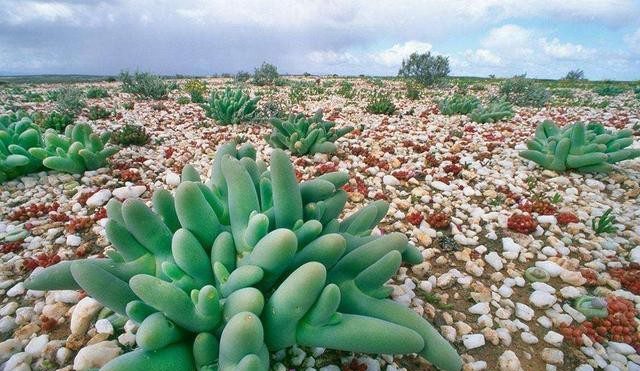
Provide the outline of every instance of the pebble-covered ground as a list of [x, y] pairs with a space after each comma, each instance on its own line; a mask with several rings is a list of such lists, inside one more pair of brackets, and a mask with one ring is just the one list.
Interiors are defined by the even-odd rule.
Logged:
[[[391, 116], [366, 113], [367, 93], [379, 88], [364, 79], [351, 79], [359, 94], [348, 100], [336, 94], [338, 82], [290, 107], [296, 111], [310, 113], [322, 108], [327, 119], [359, 128], [338, 141], [339, 152], [333, 156], [319, 155], [293, 159], [301, 179], [339, 169], [350, 173], [348, 210], [379, 198], [392, 204], [380, 230], [404, 232], [422, 251], [425, 262], [409, 269], [402, 267], [392, 283], [394, 300], [406, 304], [430, 320], [464, 357], [466, 370], [594, 370], [640, 370], [640, 334], [639, 330], [640, 288], [640, 159], [623, 162], [609, 175], [561, 174], [544, 170], [517, 156], [540, 122], [549, 118], [560, 124], [578, 121], [600, 121], [612, 129], [633, 128], [636, 142], [640, 133], [640, 102], [629, 92], [610, 98], [607, 108], [575, 107], [556, 102], [541, 109], [517, 108], [514, 119], [496, 124], [474, 124], [464, 116], [440, 116], [436, 101], [456, 91], [455, 87], [428, 90], [420, 100], [406, 100], [401, 82], [384, 81], [384, 89], [392, 94], [399, 110]], [[78, 176], [44, 171], [0, 185], [0, 361], [6, 370], [81, 370], [98, 366], [135, 345], [135, 325], [129, 322], [121, 330], [98, 316], [102, 305], [78, 291], [30, 291], [22, 283], [32, 272], [62, 260], [99, 256], [110, 246], [104, 235], [104, 206], [110, 198], [150, 197], [154, 188], [176, 188], [181, 168], [190, 162], [206, 175], [217, 145], [232, 139], [251, 141], [265, 159], [271, 149], [262, 138], [272, 130], [265, 122], [218, 127], [197, 104], [178, 105], [176, 98], [185, 93], [174, 91], [166, 101], [136, 100], [120, 91], [119, 83], [100, 83], [112, 96], [86, 102], [117, 111], [113, 118], [91, 121], [96, 131], [113, 130], [126, 123], [143, 124], [151, 138], [147, 145], [126, 147], [111, 158], [109, 167]], [[313, 349], [292, 349], [272, 355], [277, 370], [425, 370], [431, 367], [416, 357], [364, 356]], [[610, 316], [591, 322], [573, 308], [574, 299], [588, 293], [605, 298]], [[612, 207], [617, 232], [596, 235], [591, 223]], [[50, 111], [52, 102], [24, 103], [8, 89], [1, 89], [0, 99], [30, 110]], [[288, 87], [248, 88], [263, 93], [262, 105], [269, 101], [288, 103]], [[538, 266], [552, 277], [547, 283], [530, 283], [524, 276], [525, 269]], [[499, 88], [487, 82], [473, 94], [485, 99]], [[596, 102], [604, 99], [587, 90], [574, 90], [575, 95]], [[56, 84], [32, 86], [29, 90], [41, 93], [60, 87]], [[225, 85], [226, 79], [207, 79], [210, 89]], [[6, 236], [24, 235], [16, 244], [5, 241]], [[127, 102], [134, 102], [133, 110], [122, 108]], [[86, 109], [78, 121], [88, 121]]]

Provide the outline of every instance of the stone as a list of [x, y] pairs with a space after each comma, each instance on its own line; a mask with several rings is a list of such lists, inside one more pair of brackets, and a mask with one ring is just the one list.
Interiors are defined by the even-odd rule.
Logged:
[[452, 326], [446, 325], [442, 325], [444, 326], [440, 326], [440, 331], [443, 337], [449, 341], [450, 342], [454, 342], [456, 339], [457, 332], [455, 328]]
[[560, 277], [564, 282], [573, 286], [582, 286], [587, 282], [586, 278], [584, 278], [580, 272], [574, 271], [564, 270], [560, 275]]
[[521, 340], [527, 344], [535, 344], [539, 342], [538, 338], [532, 333], [530, 332], [522, 332], [521, 335]]
[[617, 342], [609, 341], [608, 343], [608, 347], [617, 353], [624, 355], [631, 355], [636, 353], [635, 349], [630, 345], [629, 344]]
[[111, 197], [111, 191], [107, 189], [102, 189], [90, 196], [86, 201], [86, 206], [90, 208], [95, 208], [100, 207], [106, 203], [108, 202]]
[[544, 336], [543, 340], [548, 343], [555, 346], [559, 346], [563, 343], [564, 336], [554, 331], [550, 331]]
[[564, 355], [562, 351], [558, 349], [554, 348], [544, 348], [541, 354], [541, 358], [547, 363], [554, 365], [562, 365], [564, 362]]
[[503, 352], [498, 359], [498, 365], [501, 371], [521, 371], [522, 369], [520, 361], [515, 353], [510, 350]]
[[467, 335], [463, 335], [462, 338], [464, 346], [468, 349], [468, 350], [477, 348], [485, 345], [485, 339], [484, 335], [480, 334], [469, 334]]
[[555, 296], [547, 292], [541, 291], [535, 291], [529, 296], [529, 301], [535, 306], [539, 308], [544, 308], [549, 307], [556, 303], [557, 299]]
[[114, 330], [113, 326], [109, 320], [107, 319], [101, 319], [97, 321], [96, 322], [95, 327], [97, 332], [100, 334], [113, 334]]
[[502, 261], [499, 255], [494, 251], [493, 251], [486, 255], [485, 254], [484, 260], [492, 267], [497, 271], [498, 271], [502, 270], [504, 266]]
[[89, 328], [92, 319], [103, 307], [101, 303], [90, 297], [85, 297], [76, 305], [71, 315], [70, 328], [72, 334], [85, 334]]
[[14, 354], [20, 352], [22, 349], [22, 342], [17, 339], [10, 338], [0, 343], [0, 364], [10, 358]]
[[108, 362], [118, 356], [122, 351], [118, 344], [114, 339], [113, 341], [104, 341], [82, 348], [78, 353], [74, 359], [73, 366], [74, 370], [87, 370], [93, 368], [100, 368]]
[[383, 178], [383, 182], [385, 185], [392, 186], [398, 186], [401, 184], [399, 180], [392, 175], [384, 175]]
[[546, 261], [536, 261], [535, 266], [544, 270], [552, 277], [558, 277], [564, 270], [564, 268], [563, 268], [556, 263], [548, 260], [544, 260]]
[[488, 314], [490, 311], [490, 306], [488, 302], [482, 302], [474, 305], [469, 308], [468, 311], [473, 314], [480, 315]]
[[17, 297], [15, 296], [23, 295], [26, 291], [23, 282], [19, 282], [12, 287], [8, 290], [6, 291], [5, 295], [8, 297]]
[[31, 354], [32, 356], [37, 357], [41, 355], [44, 349], [49, 341], [49, 337], [47, 334], [43, 334], [34, 338], [32, 338], [26, 346], [24, 350], [27, 353]]
[[122, 187], [114, 189], [113, 196], [121, 200], [125, 200], [131, 198], [137, 198], [141, 196], [147, 190], [146, 186], [139, 185], [137, 186], [133, 185], [131, 186]]
[[66, 238], [66, 245], [72, 247], [76, 247], [81, 245], [82, 241], [81, 237], [76, 235], [68, 235]]
[[516, 303], [516, 317], [517, 317], [525, 321], [531, 321], [533, 317], [535, 314], [534, 310], [532, 308], [525, 304], [520, 303]]
[[165, 183], [170, 186], [177, 186], [181, 183], [180, 175], [176, 173], [170, 171], [166, 174], [165, 179]]

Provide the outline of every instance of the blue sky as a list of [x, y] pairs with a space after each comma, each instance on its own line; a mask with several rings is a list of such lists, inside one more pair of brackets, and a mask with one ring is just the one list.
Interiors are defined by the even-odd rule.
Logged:
[[80, 73], [85, 74], [114, 74], [124, 69], [141, 70], [164, 74], [209, 74], [242, 70], [251, 71], [264, 60], [274, 63], [282, 73], [297, 73], [395, 75], [403, 58], [414, 52], [431, 52], [449, 56], [453, 75], [509, 76], [526, 72], [530, 77], [559, 78], [572, 69], [581, 68], [590, 79], [640, 79], [640, 0], [412, 0], [400, 1], [277, 0], [269, 1], [241, 0], [57, 0], [0, 0], [0, 74]]

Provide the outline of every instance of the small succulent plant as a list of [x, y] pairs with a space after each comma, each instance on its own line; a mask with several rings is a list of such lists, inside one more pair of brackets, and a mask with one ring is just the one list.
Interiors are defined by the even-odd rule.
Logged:
[[257, 103], [260, 99], [256, 97], [252, 99], [240, 89], [236, 90], [227, 88], [221, 93], [213, 91], [208, 102], [204, 106], [207, 116], [211, 117], [221, 125], [237, 124], [241, 122], [250, 120], [254, 118], [256, 113]]
[[84, 123], [74, 124], [66, 127], [64, 135], [59, 134], [54, 130], [49, 129], [44, 134], [44, 148], [30, 148], [29, 153], [34, 157], [40, 159], [45, 167], [62, 172], [73, 173], [81, 173], [87, 170], [94, 170], [105, 166], [107, 158], [117, 152], [119, 148], [116, 146], [106, 146], [111, 133], [106, 132], [101, 135], [94, 134], [89, 124]]
[[216, 154], [211, 177], [204, 183], [193, 167], [186, 166], [174, 195], [165, 190], [155, 191], [152, 200], [153, 210], [138, 199], [129, 199], [121, 203], [113, 199], [108, 203], [106, 233], [115, 250], [108, 251], [109, 258], [65, 261], [36, 273], [25, 284], [30, 289], [82, 289], [116, 313], [139, 323], [136, 339], [138, 348], [107, 363], [101, 370], [269, 370], [269, 352], [296, 345], [360, 352], [392, 354], [417, 353], [441, 369], [452, 371], [461, 370], [462, 363], [454, 348], [420, 315], [388, 298], [392, 290], [384, 285], [403, 263], [416, 264], [423, 258], [402, 233], [371, 235], [371, 231], [388, 211], [388, 204], [377, 201], [338, 221], [348, 198], [341, 188], [348, 180], [348, 174], [335, 172], [298, 184], [292, 163], [283, 150], [274, 149], [269, 170], [264, 162], [255, 160], [256, 153], [252, 146], [244, 145], [238, 149], [234, 143], [221, 146]]
[[594, 218], [592, 221], [592, 228], [596, 234], [613, 233], [617, 231], [617, 229], [615, 226], [616, 220], [614, 215], [611, 215], [613, 210], [614, 209], [610, 208], [604, 212], [602, 216], [596, 219]]
[[144, 127], [140, 125], [126, 124], [119, 129], [113, 132], [110, 137], [111, 142], [116, 144], [125, 146], [132, 145], [144, 145], [149, 141], [149, 137]]
[[490, 103], [486, 105], [480, 105], [472, 111], [470, 112], [469, 117], [472, 121], [479, 123], [487, 123], [496, 122], [513, 117], [514, 113], [511, 104], [505, 101], [496, 101]]
[[389, 97], [389, 96], [380, 92], [376, 91], [370, 98], [369, 103], [366, 108], [367, 112], [375, 114], [379, 114], [392, 115], [396, 110], [396, 106]]
[[334, 122], [322, 120], [323, 114], [320, 109], [313, 117], [307, 118], [303, 114], [295, 115], [290, 115], [288, 119], [283, 121], [277, 118], [272, 119], [271, 123], [275, 130], [265, 139], [275, 148], [288, 149], [293, 153], [297, 155], [320, 153], [335, 153], [337, 148], [334, 142], [341, 137], [353, 130], [353, 127], [349, 126], [342, 128], [336, 130]]
[[65, 128], [73, 123], [74, 119], [70, 114], [66, 113], [59, 113], [56, 111], [52, 111], [49, 115], [45, 116], [41, 116], [42, 119], [36, 118], [36, 123], [44, 129], [53, 129], [59, 132], [64, 132]]
[[545, 121], [538, 126], [534, 138], [527, 143], [528, 150], [521, 151], [520, 156], [535, 162], [546, 169], [557, 171], [563, 171], [572, 169], [581, 172], [608, 172], [612, 170], [611, 164], [630, 159], [640, 156], [640, 149], [625, 148], [633, 143], [633, 132], [627, 129], [615, 132], [605, 129], [601, 123], [591, 123], [587, 125], [578, 122], [559, 129], [552, 121]]
[[441, 113], [445, 115], [462, 115], [471, 113], [474, 110], [481, 104], [478, 99], [474, 97], [456, 94], [450, 98], [446, 98], [439, 103], [439, 108]]
[[42, 149], [43, 145], [41, 133], [40, 129], [35, 125], [26, 113], [19, 111], [20, 112], [0, 116], [0, 183], [30, 173], [43, 170], [42, 160], [30, 154], [29, 150], [35, 148]]
[[617, 86], [609, 84], [605, 84], [594, 88], [595, 89], [593, 91], [597, 94], [601, 96], [616, 96], [622, 94], [625, 90], [624, 88]]

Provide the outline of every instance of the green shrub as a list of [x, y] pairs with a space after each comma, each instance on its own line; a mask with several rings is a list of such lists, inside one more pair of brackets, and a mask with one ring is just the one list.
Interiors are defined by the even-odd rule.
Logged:
[[593, 91], [597, 94], [601, 96], [616, 96], [622, 94], [625, 90], [624, 88], [620, 87], [610, 84], [603, 84], [593, 89]]
[[136, 71], [132, 76], [127, 70], [120, 73], [119, 78], [122, 83], [122, 88], [124, 92], [133, 94], [139, 98], [146, 99], [165, 99], [170, 91], [172, 86], [159, 76], [144, 72], [140, 72]]
[[122, 105], [125, 110], [133, 110], [135, 105], [136, 104], [132, 101], [128, 101], [130, 102], [124, 102]]
[[58, 132], [64, 132], [65, 128], [73, 123], [73, 116], [67, 114], [63, 114], [53, 111], [48, 115], [38, 119], [36, 119], [36, 123], [41, 127], [45, 129], [52, 129]]
[[186, 82], [183, 88], [190, 96], [191, 102], [196, 103], [204, 103], [205, 99], [204, 97], [207, 91], [207, 87], [206, 82], [201, 80], [193, 79]]
[[145, 144], [149, 141], [149, 137], [147, 133], [145, 128], [139, 125], [126, 124], [111, 134], [111, 141], [116, 144], [124, 146], [135, 145], [141, 146]]
[[306, 86], [302, 83], [297, 82], [293, 84], [292, 85], [289, 94], [289, 98], [292, 104], [296, 104], [301, 102], [305, 100], [306, 96], [305, 92], [306, 90]]
[[564, 80], [574, 81], [585, 80], [584, 71], [580, 69], [575, 69], [577, 70], [572, 70], [567, 73], [563, 79]]
[[549, 99], [550, 94], [549, 94], [548, 90], [541, 85], [529, 79], [527, 79], [525, 75], [521, 75], [505, 80], [500, 87], [500, 93], [504, 96], [506, 100], [515, 105], [522, 106], [543, 107]]
[[513, 117], [514, 113], [512, 107], [508, 102], [504, 101], [495, 101], [485, 105], [480, 105], [469, 114], [469, 118], [474, 122], [481, 123], [493, 122], [497, 122], [505, 119]]
[[234, 81], [238, 83], [243, 83], [251, 79], [251, 75], [249, 72], [243, 71], [239, 71], [234, 77]]
[[91, 87], [87, 90], [86, 97], [90, 99], [100, 98], [104, 98], [109, 97], [108, 91], [105, 89], [98, 87]]
[[268, 85], [272, 85], [276, 83], [280, 76], [277, 70], [277, 67], [269, 63], [263, 62], [261, 66], [255, 69], [253, 77], [253, 84], [260, 86]]
[[406, 97], [411, 100], [418, 100], [420, 99], [422, 94], [422, 90], [419, 85], [411, 82], [407, 82], [406, 85]]
[[91, 121], [92, 120], [106, 119], [112, 115], [112, 111], [110, 111], [100, 106], [92, 106], [89, 108], [88, 117]]
[[85, 107], [84, 94], [82, 90], [75, 88], [68, 87], [59, 90], [56, 97], [56, 106], [58, 111], [64, 114], [75, 116], [81, 109]]
[[575, 95], [573, 91], [570, 89], [553, 89], [552, 92], [553, 96], [558, 98], [567, 99], [573, 99]]
[[399, 76], [412, 79], [424, 85], [430, 85], [435, 83], [449, 74], [450, 70], [448, 57], [440, 56], [432, 56], [430, 52], [422, 54], [412, 53], [408, 59], [402, 61], [402, 65], [398, 73]]
[[355, 97], [356, 93], [352, 83], [350, 81], [344, 80], [340, 85], [339, 89], [337, 90], [337, 94], [347, 99], [351, 99]]
[[378, 91], [371, 95], [368, 104], [366, 108], [367, 112], [375, 114], [383, 114], [390, 115], [394, 113], [396, 109], [395, 105], [391, 100], [389, 96]]
[[41, 94], [33, 92], [28, 92], [24, 93], [22, 101], [26, 102], [32, 102], [39, 103], [44, 102], [44, 99]]
[[177, 104], [182, 105], [188, 104], [192, 102], [192, 100], [190, 97], [184, 96], [181, 96], [176, 99]]
[[285, 104], [274, 99], [270, 99], [265, 102], [260, 109], [260, 116], [266, 118], [270, 119], [275, 118], [286, 118], [287, 116], [288, 107]]
[[334, 142], [354, 129], [350, 126], [339, 129], [334, 129], [335, 123], [322, 120], [323, 115], [320, 109], [313, 117], [307, 118], [303, 114], [295, 115], [290, 115], [288, 119], [284, 121], [275, 118], [270, 121], [275, 130], [266, 139], [269, 144], [275, 148], [288, 149], [294, 154], [299, 155], [319, 153], [335, 153], [337, 148]]
[[254, 118], [256, 113], [257, 103], [260, 99], [257, 97], [252, 99], [241, 90], [234, 90], [227, 88], [221, 93], [212, 91], [208, 104], [203, 105], [207, 116], [215, 119], [217, 123], [222, 125], [237, 124], [241, 122], [250, 120]]
[[439, 106], [440, 112], [444, 115], [457, 115], [468, 114], [479, 106], [480, 102], [476, 97], [467, 96], [463, 95], [456, 94], [450, 98], [446, 98], [439, 102]]

